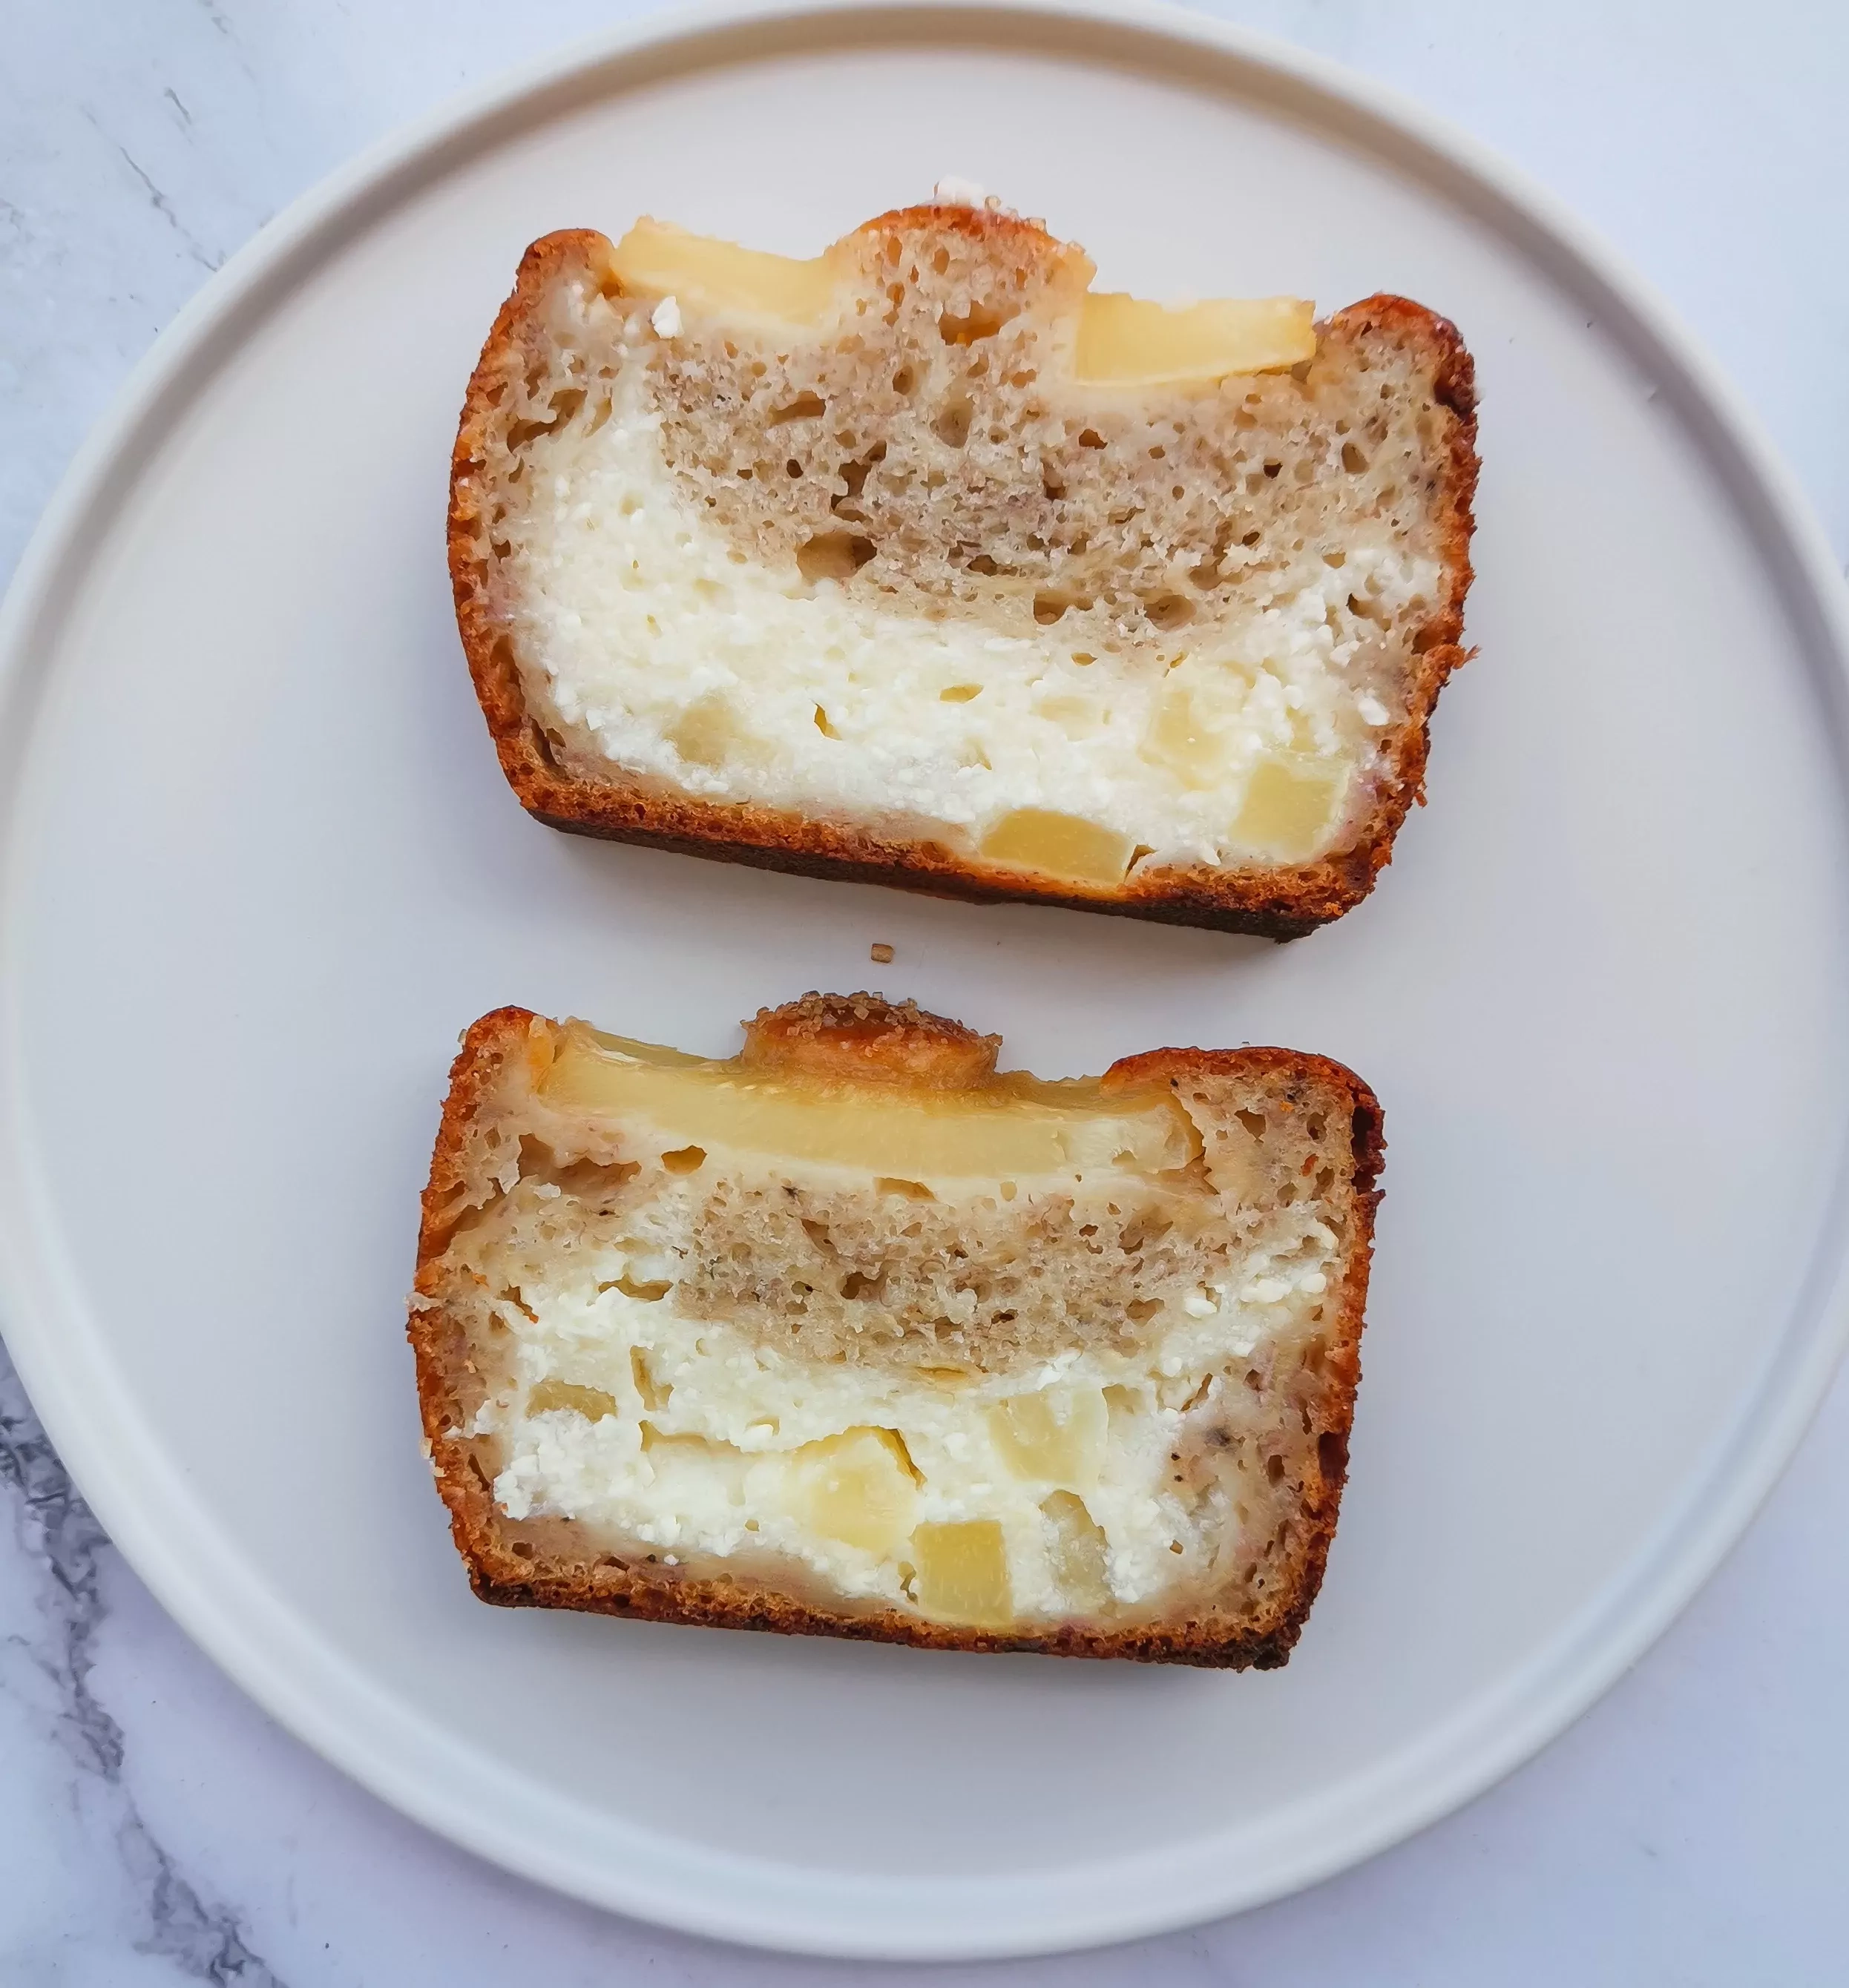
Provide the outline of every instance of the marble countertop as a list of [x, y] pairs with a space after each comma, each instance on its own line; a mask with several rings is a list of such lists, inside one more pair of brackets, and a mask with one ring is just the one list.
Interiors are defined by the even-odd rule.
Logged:
[[[1600, 1705], [1529, 1768], [1410, 1843], [1305, 1895], [1230, 1921], [1133, 1947], [1040, 1963], [899, 1971], [758, 1956], [653, 1930], [557, 1898], [482, 1864], [386, 1810], [276, 1728], [191, 1647], [124, 1564], [73, 1489], [0, 1353], [0, 1982], [82, 1988], [201, 1981], [254, 1987], [631, 1981], [722, 1984], [926, 1979], [960, 1983], [1356, 1983], [1377, 1988], [1840, 1983], [1849, 1945], [1849, 1386], [1840, 1382], [1795, 1464], [1742, 1545], [1681, 1621]], [[0, 577], [8, 573], [70, 454], [131, 364], [208, 273], [272, 214], [364, 144], [457, 87], [641, 8], [607, 0], [0, 0]], [[1810, 493], [1841, 560], [1849, 552], [1849, 260], [1842, 255], [1841, 198], [1849, 177], [1849, 13], [1828, 0], [1767, 0], [1750, 17], [1709, 0], [1674, 8], [1579, 0], [1508, 10], [1464, 0], [1228, 0], [1217, 10], [1336, 57], [1445, 113], [1537, 174], [1643, 269], [1739, 381]]]

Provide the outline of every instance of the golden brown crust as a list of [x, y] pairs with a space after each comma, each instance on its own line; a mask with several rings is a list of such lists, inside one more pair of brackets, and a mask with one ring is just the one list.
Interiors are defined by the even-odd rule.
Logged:
[[748, 1067], [781, 1070], [828, 1079], [870, 1081], [938, 1089], [963, 1089], [984, 1083], [994, 1074], [1001, 1037], [979, 1035], [961, 1023], [920, 1010], [913, 1002], [893, 1003], [870, 992], [840, 996], [812, 992], [798, 1000], [763, 1010], [746, 1025], [741, 1061]]
[[493, 1100], [511, 1063], [534, 1054], [536, 1016], [510, 1007], [486, 1015], [468, 1030], [452, 1068], [423, 1202], [417, 1287], [409, 1320], [426, 1445], [458, 1548], [477, 1597], [496, 1605], [550, 1607], [693, 1625], [895, 1642], [926, 1648], [1119, 1658], [1221, 1668], [1275, 1668], [1286, 1662], [1319, 1588], [1345, 1481], [1384, 1141], [1378, 1100], [1361, 1078], [1331, 1059], [1275, 1048], [1157, 1050], [1116, 1062], [1102, 1080], [1109, 1090], [1234, 1075], [1269, 1077], [1285, 1107], [1350, 1114], [1354, 1206], [1346, 1270], [1333, 1316], [1316, 1395], [1307, 1405], [1317, 1455], [1292, 1563], [1282, 1567], [1261, 1614], [1239, 1622], [1207, 1614], [1182, 1622], [1106, 1629], [1074, 1624], [1016, 1635], [952, 1626], [888, 1608], [853, 1613], [812, 1604], [745, 1578], [698, 1578], [654, 1560], [578, 1550], [564, 1521], [510, 1522], [493, 1502], [490, 1478], [466, 1431], [478, 1399], [462, 1321], [444, 1300], [442, 1256], [452, 1229], [478, 1114]]
[[[527, 707], [510, 641], [496, 622], [476, 530], [487, 424], [527, 343], [538, 341], [541, 299], [569, 267], [581, 267], [615, 295], [621, 287], [608, 270], [609, 240], [595, 231], [572, 230], [545, 236], [527, 249], [469, 383], [453, 455], [447, 546], [459, 631], [476, 690], [506, 776], [527, 811], [553, 828], [787, 872], [889, 886], [981, 901], [1036, 902], [1289, 940], [1344, 915], [1370, 893], [1410, 806], [1422, 802], [1431, 717], [1446, 679], [1468, 657], [1461, 646], [1476, 475], [1474, 364], [1454, 325], [1406, 298], [1379, 294], [1334, 314], [1323, 330], [1385, 333], [1427, 355], [1438, 403], [1454, 417], [1436, 492], [1442, 581], [1432, 614], [1412, 640], [1418, 667], [1407, 692], [1407, 715], [1391, 736], [1377, 802], [1351, 847], [1301, 867], [1238, 870], [1200, 864], [1131, 875], [1119, 886], [1091, 888], [974, 864], [941, 843], [892, 840], [865, 829], [760, 806], [703, 800], [616, 769], [594, 781], [564, 772]], [[970, 234], [997, 230], [1051, 241], [1038, 224], [980, 209], [904, 209], [868, 227], [931, 215], [937, 225]]]

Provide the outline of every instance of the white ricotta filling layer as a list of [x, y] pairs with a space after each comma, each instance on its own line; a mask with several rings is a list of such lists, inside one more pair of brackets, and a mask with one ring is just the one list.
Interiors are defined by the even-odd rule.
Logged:
[[[1227, 1279], [1170, 1306], [1157, 1338], [1136, 1357], [1099, 1350], [1068, 1352], [1028, 1371], [950, 1384], [901, 1367], [820, 1363], [791, 1357], [725, 1325], [685, 1317], [673, 1302], [674, 1252], [597, 1246], [580, 1252], [568, 1283], [537, 1290], [530, 1280], [500, 1314], [513, 1340], [507, 1384], [480, 1410], [471, 1432], [498, 1435], [505, 1457], [493, 1495], [510, 1518], [559, 1515], [668, 1560], [774, 1551], [798, 1560], [841, 1595], [915, 1606], [904, 1538], [875, 1550], [821, 1532], [804, 1520], [802, 1447], [857, 1429], [889, 1430], [902, 1441], [916, 1479], [913, 1525], [991, 1520], [1001, 1527], [1015, 1614], [1047, 1617], [1074, 1612], [1074, 1598], [1062, 1588], [1058, 1536], [1042, 1508], [1056, 1493], [1076, 1495], [1103, 1539], [1103, 1575], [1111, 1597], [1123, 1605], [1148, 1602], [1178, 1581], [1202, 1577], [1224, 1543], [1225, 1515], [1209, 1521], [1178, 1493], [1172, 1458], [1184, 1419], [1244, 1382], [1237, 1364], [1272, 1337], [1297, 1330], [1333, 1282], [1335, 1238], [1312, 1222], [1280, 1260], [1255, 1249]], [[1007, 1404], [1043, 1393], [1058, 1420], [1080, 1429], [1089, 1409], [1096, 1432], [1038, 1473], [1007, 1439]], [[562, 1383], [578, 1405], [541, 1406]]]

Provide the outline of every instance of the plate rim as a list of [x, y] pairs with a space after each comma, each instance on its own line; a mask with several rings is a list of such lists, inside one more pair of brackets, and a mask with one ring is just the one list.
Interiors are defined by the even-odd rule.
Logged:
[[[695, 1882], [669, 1885], [524, 1834], [511, 1774], [507, 1807], [486, 1814], [440, 1791], [432, 1748], [452, 1745], [445, 1729], [411, 1724], [356, 1666], [300, 1653], [286, 1609], [254, 1608], [223, 1580], [240, 1561], [204, 1527], [179, 1548], [162, 1520], [192, 1503], [173, 1465], [137, 1429], [132, 1395], [107, 1367], [81, 1376], [87, 1316], [45, 1226], [22, 1111], [0, 1104], [0, 1325], [22, 1381], [67, 1469], [132, 1567], [193, 1641], [270, 1716], [354, 1780], [435, 1833], [529, 1878], [600, 1905], [696, 1934], [786, 1951], [862, 1959], [977, 1959], [1071, 1950], [1173, 1930], [1282, 1897], [1374, 1856], [1485, 1792], [1569, 1727], [1669, 1628], [1738, 1540], [1792, 1458], [1849, 1343], [1849, 1187], [1839, 1169], [1812, 1269], [1779, 1350], [1648, 1545], [1501, 1687], [1380, 1765], [1381, 1794], [1326, 1838], [1297, 1827], [1291, 1853], [1163, 1887], [1173, 1849], [1062, 1869], [1055, 1882], [992, 1879], [935, 1882], [936, 1910], [920, 1914], [913, 1885], [829, 1875], [838, 1909], [795, 1904], [797, 1868], [703, 1848], [681, 1853]], [[37, 634], [55, 625], [117, 499], [161, 433], [164, 408], [185, 399], [266, 296], [457, 156], [493, 140], [496, 123], [540, 119], [546, 97], [577, 85], [615, 94], [649, 61], [686, 75], [750, 55], [750, 36], [833, 34], [854, 41], [994, 39], [1038, 47], [1059, 24], [1134, 42], [1159, 76], [1204, 52], [1271, 75], [1477, 190], [1627, 320], [1625, 329], [1674, 379], [1764, 558], [1792, 582], [1787, 605], [1813, 654], [1834, 654], [1824, 682], [1838, 762], [1849, 756], [1849, 597], [1819, 521], [1744, 398], [1654, 289], [1561, 201], [1485, 145], [1400, 92], [1274, 36], [1150, 0], [710, 0], [586, 36], [451, 98], [377, 141], [285, 208], [206, 282], [156, 339], [73, 458], [29, 542], [0, 610], [0, 919], [10, 924], [28, 857], [17, 835], [37, 705], [52, 681]], [[0, 1065], [15, 1077], [23, 1063], [9, 945], [0, 951]], [[368, 1693], [401, 1739], [395, 1758], [368, 1743], [360, 1715]], [[967, 1909], [944, 1924], [949, 1898]]]

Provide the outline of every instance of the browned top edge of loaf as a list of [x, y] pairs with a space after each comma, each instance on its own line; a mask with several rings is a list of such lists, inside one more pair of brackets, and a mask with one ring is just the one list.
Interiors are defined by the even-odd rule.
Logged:
[[[608, 238], [594, 230], [564, 230], [542, 238], [527, 250], [469, 383], [453, 454], [448, 526], [449, 559], [461, 640], [503, 772], [523, 807], [544, 823], [570, 831], [816, 877], [869, 882], [980, 901], [1035, 902], [1289, 939], [1344, 915], [1370, 891], [1410, 806], [1423, 801], [1431, 718], [1444, 681], [1468, 657], [1461, 645], [1477, 471], [1474, 363], [1454, 325], [1404, 297], [1378, 294], [1336, 313], [1324, 326], [1382, 332], [1429, 353], [1437, 401], [1454, 415], [1439, 495], [1441, 582], [1431, 614], [1413, 639], [1418, 656], [1405, 719], [1387, 737], [1377, 806], [1351, 847], [1303, 866], [1247, 871], [1178, 866], [1098, 889], [987, 869], [934, 842], [887, 840], [865, 829], [750, 803], [726, 803], [675, 793], [611, 770], [608, 779], [575, 778], [558, 767], [524, 701], [513, 653], [493, 621], [487, 578], [474, 543], [482, 438], [504, 374], [537, 323], [540, 303], [551, 285], [577, 267], [614, 289]], [[1048, 235], [1035, 224], [983, 209], [917, 208], [866, 223], [867, 230], [923, 219], [960, 232]]]
[[437, 1486], [450, 1513], [452, 1533], [476, 1596], [494, 1604], [557, 1608], [696, 1625], [840, 1637], [935, 1648], [1136, 1660], [1221, 1668], [1275, 1668], [1286, 1662], [1319, 1591], [1345, 1484], [1384, 1144], [1381, 1111], [1371, 1089], [1346, 1067], [1325, 1057], [1276, 1048], [1156, 1050], [1117, 1061], [1102, 1079], [1110, 1090], [1184, 1081], [1203, 1074], [1265, 1071], [1293, 1077], [1316, 1092], [1320, 1107], [1350, 1113], [1354, 1185], [1353, 1235], [1324, 1363], [1324, 1392], [1316, 1407], [1319, 1486], [1307, 1493], [1302, 1550], [1282, 1575], [1265, 1617], [1236, 1627], [1211, 1618], [1110, 1631], [1072, 1625], [1017, 1635], [933, 1623], [896, 1610], [841, 1614], [747, 1583], [685, 1578], [665, 1565], [556, 1568], [515, 1554], [488, 1484], [472, 1467], [457, 1401], [466, 1343], [462, 1324], [441, 1302], [440, 1260], [453, 1225], [455, 1196], [466, 1179], [466, 1149], [475, 1115], [497, 1090], [506, 1063], [526, 1054], [535, 1015], [509, 1006], [484, 1016], [468, 1029], [453, 1064], [422, 1202], [417, 1288], [408, 1317], [424, 1432]]

